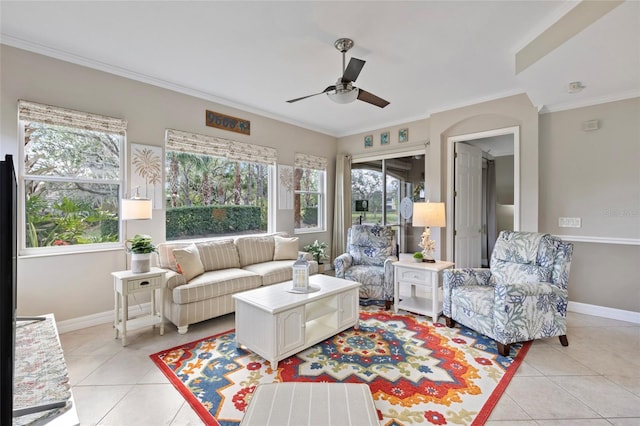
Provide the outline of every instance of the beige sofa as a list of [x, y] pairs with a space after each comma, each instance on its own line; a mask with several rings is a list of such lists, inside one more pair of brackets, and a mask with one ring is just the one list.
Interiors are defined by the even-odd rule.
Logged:
[[[292, 279], [292, 266], [298, 255], [298, 238], [290, 238], [285, 234], [279, 233], [270, 235], [229, 238], [215, 238], [194, 242], [170, 242], [158, 244], [157, 262], [159, 267], [167, 269], [167, 284], [164, 296], [165, 316], [177, 326], [180, 334], [186, 333], [189, 325], [232, 312], [235, 308], [233, 294], [263, 286], [275, 284]], [[310, 274], [317, 274], [318, 266], [309, 253], [303, 253], [310, 264]]]

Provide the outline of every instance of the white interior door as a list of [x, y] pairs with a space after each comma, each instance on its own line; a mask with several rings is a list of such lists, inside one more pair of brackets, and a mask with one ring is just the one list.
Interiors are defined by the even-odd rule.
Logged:
[[455, 221], [454, 236], [454, 261], [457, 268], [475, 268], [481, 266], [481, 234], [482, 230], [481, 219], [481, 209], [482, 153], [480, 148], [456, 141], [455, 145], [454, 182], [455, 187], [454, 208]]

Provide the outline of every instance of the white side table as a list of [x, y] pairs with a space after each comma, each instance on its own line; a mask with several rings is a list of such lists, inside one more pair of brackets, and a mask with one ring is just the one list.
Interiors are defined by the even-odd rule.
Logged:
[[[156, 267], [152, 267], [150, 271], [145, 273], [134, 273], [129, 270], [124, 271], [112, 272], [114, 279], [114, 307], [115, 317], [114, 321], [115, 339], [121, 333], [123, 346], [127, 346], [127, 330], [131, 330], [147, 326], [154, 326], [160, 323], [160, 335], [164, 335], [164, 288], [166, 284], [166, 270]], [[151, 310], [150, 314], [130, 319], [128, 317], [128, 296], [131, 294], [149, 292], [151, 295]], [[160, 290], [159, 300], [157, 300], [156, 294], [156, 290]]]
[[[400, 309], [432, 317], [433, 322], [437, 322], [439, 316], [442, 311], [442, 304], [439, 300], [439, 290], [442, 284], [442, 271], [453, 267], [455, 263], [443, 261], [437, 261], [434, 263], [423, 262], [419, 263], [407, 259], [403, 259], [393, 263], [394, 269], [394, 312], [396, 313]], [[400, 300], [400, 289], [409, 286], [411, 297], [406, 297]], [[416, 295], [416, 288], [424, 289], [432, 297], [420, 297]]]

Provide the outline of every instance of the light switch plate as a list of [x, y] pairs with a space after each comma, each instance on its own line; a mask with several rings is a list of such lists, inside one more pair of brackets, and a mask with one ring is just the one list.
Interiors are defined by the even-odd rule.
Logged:
[[559, 217], [558, 224], [559, 227], [580, 228], [581, 226], [581, 218], [579, 217]]

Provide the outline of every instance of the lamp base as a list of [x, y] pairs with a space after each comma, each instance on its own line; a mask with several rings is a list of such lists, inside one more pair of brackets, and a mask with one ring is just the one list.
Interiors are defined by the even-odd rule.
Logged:
[[427, 259], [428, 258], [423, 258], [423, 262], [430, 263], [436, 263], [436, 260], [431, 258]]

